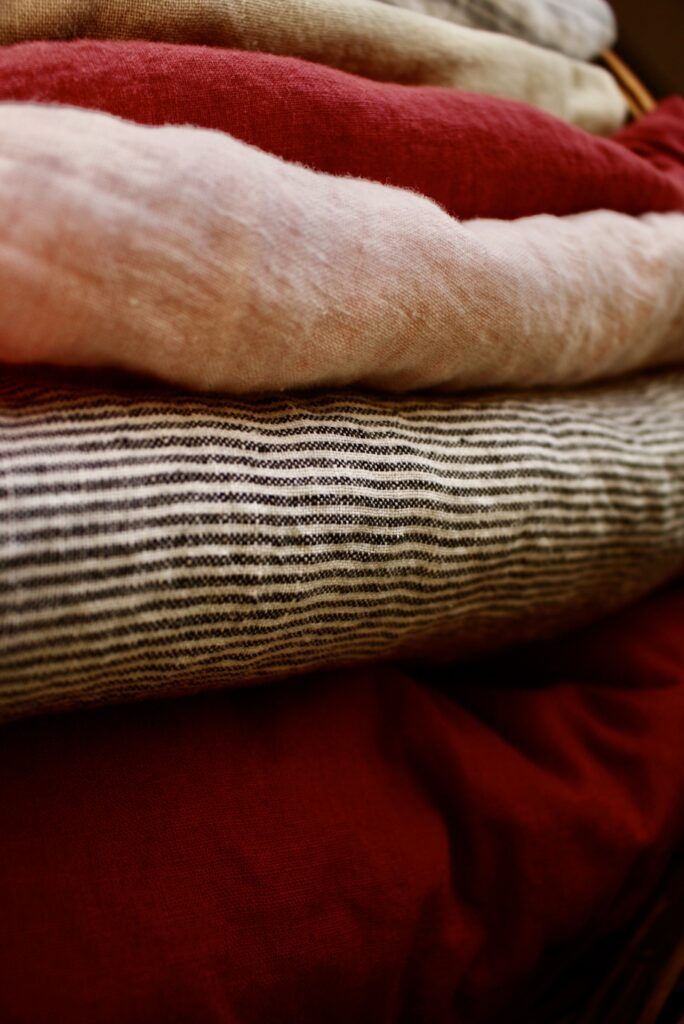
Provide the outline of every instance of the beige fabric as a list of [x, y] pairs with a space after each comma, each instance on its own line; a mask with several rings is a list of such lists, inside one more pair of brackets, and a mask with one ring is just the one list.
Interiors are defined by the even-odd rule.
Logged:
[[606, 134], [616, 129], [626, 116], [626, 105], [609, 73], [513, 38], [443, 23], [427, 16], [377, 3], [373, 0], [107, 0], [4, 0], [0, 6], [0, 43], [10, 43], [28, 39], [89, 37], [104, 38], [142, 38], [162, 41], [203, 43], [301, 57], [381, 80], [449, 86], [524, 100], [591, 131]]
[[457, 222], [424, 197], [379, 184], [324, 175], [285, 162], [222, 134], [191, 128], [145, 128], [102, 114], [61, 107], [0, 103], [0, 295], [3, 312], [0, 357], [6, 361], [118, 367], [153, 375], [187, 387], [236, 393], [355, 384], [394, 391], [568, 384], [612, 376], [646, 365], [666, 364], [684, 360], [684, 214], [655, 214], [637, 218], [602, 210], [565, 218], [545, 216], [508, 221]]
[[451, 21], [461, 25], [501, 32], [552, 48], [581, 59], [590, 59], [615, 44], [617, 33], [615, 16], [607, 0], [384, 0], [394, 5]]

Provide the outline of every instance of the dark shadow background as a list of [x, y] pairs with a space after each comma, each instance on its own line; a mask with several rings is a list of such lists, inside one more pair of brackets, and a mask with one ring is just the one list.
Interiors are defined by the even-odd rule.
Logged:
[[619, 32], [617, 51], [651, 91], [659, 98], [676, 93], [684, 96], [684, 0], [610, 0], [617, 17]]

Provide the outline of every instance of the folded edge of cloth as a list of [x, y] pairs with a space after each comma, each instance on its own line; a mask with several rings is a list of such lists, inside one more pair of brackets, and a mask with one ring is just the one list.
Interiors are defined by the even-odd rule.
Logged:
[[[524, 103], [455, 90], [377, 82], [301, 59], [244, 51], [160, 43], [80, 40], [18, 44], [0, 51], [0, 100], [52, 102], [100, 110], [141, 123], [191, 125], [225, 131], [268, 152], [327, 173], [366, 178], [414, 190], [437, 201], [451, 214], [461, 218], [488, 217], [509, 219], [541, 213], [562, 215], [600, 208], [635, 214], [684, 209], [684, 99], [672, 98], [644, 118], [629, 125], [614, 142], [590, 134]], [[658, 149], [644, 148], [647, 136]]]
[[407, 656], [422, 659], [451, 658], [561, 631], [627, 603], [684, 568], [684, 374], [665, 374], [561, 394], [489, 396], [467, 401], [369, 398], [348, 393], [252, 402], [154, 392], [103, 389], [86, 381], [38, 384], [35, 371], [5, 372], [0, 383], [0, 424], [4, 444], [0, 469], [0, 591], [3, 600], [0, 651], [0, 717], [268, 680], [319, 667]]
[[684, 358], [684, 214], [629, 216], [604, 210], [560, 218], [541, 216], [512, 221], [476, 220], [460, 224], [427, 198], [382, 184], [321, 174], [274, 157], [221, 133], [186, 127], [146, 127], [75, 108], [0, 103], [0, 209], [8, 222], [0, 242], [0, 291], [3, 295], [0, 360], [119, 368], [157, 376], [184, 387], [238, 393], [355, 385], [392, 391], [439, 390], [576, 384]]
[[29, 39], [82, 37], [146, 39], [169, 42], [200, 43], [300, 57], [381, 80], [447, 86], [524, 100], [600, 135], [616, 130], [627, 116], [627, 106], [618, 86], [609, 72], [510, 37], [442, 23], [436, 19], [380, 4], [373, 0], [250, 0], [168, 0], [146, 4], [136, 0], [111, 0], [106, 4], [65, 0], [5, 0], [0, 15], [0, 43], [22, 42]]
[[560, 51], [579, 59], [587, 60], [596, 57], [604, 50], [614, 45], [617, 37], [617, 24], [612, 8], [605, 0], [383, 0], [388, 3], [467, 26], [500, 32]]
[[478, 681], [467, 664], [446, 669], [441, 687], [420, 684], [407, 670], [374, 667], [296, 680], [285, 690], [245, 691], [23, 722], [3, 727], [0, 745], [0, 904], [0, 1016], [6, 1021], [82, 1024], [167, 1020], [309, 1024], [412, 1020], [443, 1024], [508, 1020], [547, 965], [545, 954], [572, 963], [587, 936], [601, 939], [626, 923], [656, 882], [683, 830], [681, 740], [684, 723], [684, 590], [679, 586], [538, 654], [536, 667], [527, 655], [510, 657]]

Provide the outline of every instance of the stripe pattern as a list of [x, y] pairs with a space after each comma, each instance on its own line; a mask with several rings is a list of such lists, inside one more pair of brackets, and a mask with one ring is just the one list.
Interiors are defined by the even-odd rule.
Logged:
[[270, 679], [318, 667], [378, 658], [462, 656], [566, 628], [626, 602], [676, 572], [684, 562], [684, 373], [651, 375], [615, 385], [567, 392], [452, 399], [388, 399], [346, 393], [239, 401], [150, 390], [129, 390], [56, 375], [42, 383], [23, 371], [11, 371], [0, 385], [0, 716], [6, 718], [43, 710]]

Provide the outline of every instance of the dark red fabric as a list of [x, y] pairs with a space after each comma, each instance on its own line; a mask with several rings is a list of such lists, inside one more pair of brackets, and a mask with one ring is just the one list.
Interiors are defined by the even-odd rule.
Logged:
[[155, 1024], [159, 1022], [277, 1022], [281, 1024], [509, 1021], [549, 950], [569, 956], [576, 945], [619, 926], [651, 889], [684, 827], [684, 587], [679, 586], [570, 639], [474, 667], [457, 667], [428, 682], [391, 668], [341, 672], [273, 687], [12, 724], [0, 733], [0, 1019], [6, 1024]]
[[[359, 176], [413, 189], [433, 198], [455, 216], [511, 218], [539, 213], [567, 214], [602, 207], [635, 214], [647, 211], [684, 210], [684, 100], [671, 99], [640, 123], [621, 132], [618, 142], [597, 138], [524, 104], [451, 90], [380, 83], [297, 59], [211, 48], [144, 43], [77, 41], [25, 43], [0, 50], [0, 99], [54, 101], [104, 110], [145, 124], [186, 123], [223, 130], [278, 155], [330, 173]], [[658, 160], [640, 155], [646, 130], [660, 145]]]

